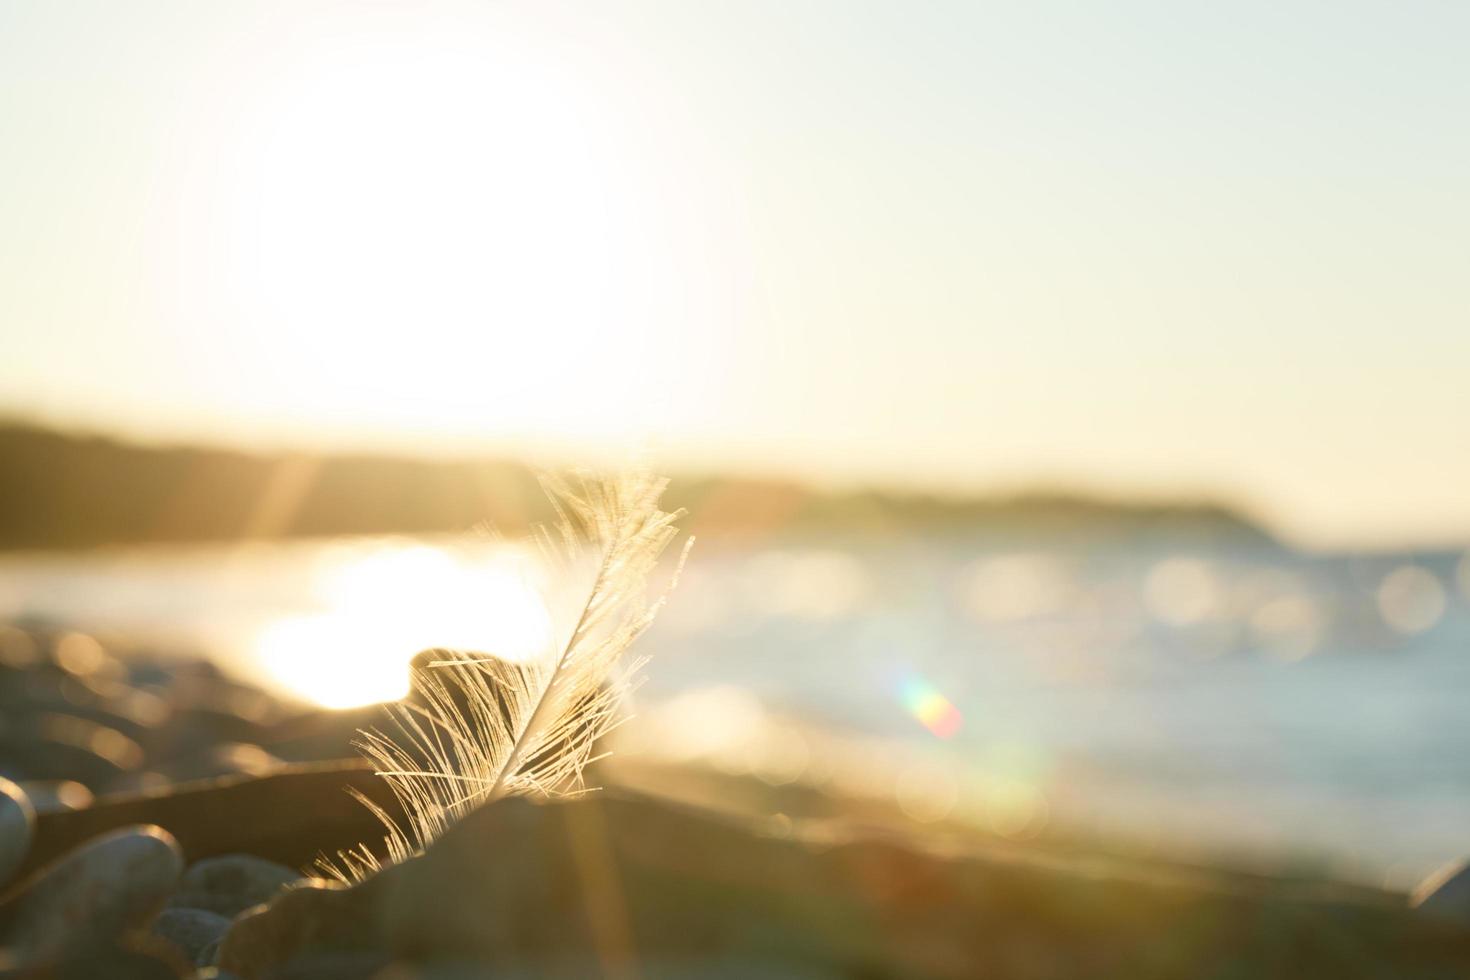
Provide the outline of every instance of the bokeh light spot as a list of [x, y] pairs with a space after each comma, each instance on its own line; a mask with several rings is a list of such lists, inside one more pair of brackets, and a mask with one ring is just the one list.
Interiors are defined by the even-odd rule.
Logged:
[[1406, 565], [1395, 569], [1383, 578], [1377, 592], [1377, 602], [1380, 614], [1387, 625], [1399, 633], [1412, 634], [1427, 631], [1439, 621], [1446, 608], [1445, 590], [1436, 576], [1418, 565]]

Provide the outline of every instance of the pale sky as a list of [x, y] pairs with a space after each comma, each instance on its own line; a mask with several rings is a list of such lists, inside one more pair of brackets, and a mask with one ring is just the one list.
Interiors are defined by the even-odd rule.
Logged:
[[0, 411], [149, 438], [422, 450], [508, 450], [562, 458], [649, 442], [671, 462], [950, 491], [1055, 483], [1154, 493], [1207, 492], [1242, 501], [1302, 541], [1340, 543], [1470, 540], [1470, 3], [1459, 2], [831, 2], [244, 3], [0, 2]]

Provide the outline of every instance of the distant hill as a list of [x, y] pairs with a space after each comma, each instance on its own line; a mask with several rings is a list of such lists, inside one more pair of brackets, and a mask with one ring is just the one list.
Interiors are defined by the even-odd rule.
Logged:
[[[520, 463], [495, 459], [431, 460], [369, 455], [284, 455], [201, 447], [152, 447], [16, 424], [0, 424], [0, 549], [74, 549], [109, 544], [211, 541], [352, 534], [447, 532], [488, 523], [511, 534], [550, 515], [531, 471]], [[955, 499], [870, 492], [824, 493], [790, 482], [718, 477], [676, 478], [669, 492], [670, 503], [689, 508], [691, 528], [702, 534], [745, 535], [824, 533], [837, 530], [888, 533], [919, 529], [1083, 536], [1167, 532], [1213, 538], [1269, 539], [1263, 531], [1228, 508], [1212, 504], [1120, 503], [1061, 493], [1031, 493], [1001, 498]]]

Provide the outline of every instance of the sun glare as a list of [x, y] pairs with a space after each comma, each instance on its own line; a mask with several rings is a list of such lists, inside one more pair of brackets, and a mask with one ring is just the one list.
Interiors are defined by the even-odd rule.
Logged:
[[515, 561], [502, 557], [467, 556], [427, 545], [384, 546], [360, 555], [347, 554], [325, 564], [317, 577], [318, 610], [273, 621], [258, 634], [254, 653], [271, 678], [296, 696], [328, 708], [342, 708], [401, 698], [408, 689], [407, 663], [414, 653], [433, 646], [493, 654], [506, 659], [521, 660], [543, 653], [551, 639], [551, 618], [541, 596]]
[[184, 178], [179, 264], [171, 280], [179, 322], [212, 324], [232, 338], [231, 361], [269, 365], [271, 383], [238, 395], [261, 424], [295, 428], [300, 417], [354, 431], [579, 440], [642, 436], [664, 407], [636, 379], [669, 374], [662, 329], [671, 292], [663, 201], [678, 192], [640, 162], [646, 143], [587, 76], [592, 69], [533, 56], [490, 31], [451, 37], [415, 20], [402, 31], [316, 39], [295, 57], [284, 60], [238, 109], [212, 124], [219, 134]]

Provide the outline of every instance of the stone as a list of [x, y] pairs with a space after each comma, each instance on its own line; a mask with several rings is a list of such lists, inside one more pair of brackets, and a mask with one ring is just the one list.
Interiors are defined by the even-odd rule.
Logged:
[[362, 730], [382, 726], [386, 716], [382, 704], [339, 710], [306, 712], [282, 722], [262, 745], [273, 754], [287, 761], [306, 762], [348, 759], [357, 755], [353, 745]]
[[158, 768], [161, 773], [175, 782], [199, 781], [221, 776], [240, 775], [260, 776], [267, 774], [282, 766], [282, 761], [257, 745], [234, 742], [224, 742], [167, 763]]
[[75, 780], [27, 780], [19, 784], [28, 797], [37, 816], [42, 818], [54, 813], [73, 813], [90, 807], [95, 801], [95, 795], [86, 787]]
[[20, 964], [43, 963], [65, 956], [73, 957], [86, 950], [111, 948], [124, 935], [147, 928], [176, 886], [183, 868], [182, 854], [172, 836], [156, 825], [125, 828], [86, 843], [30, 877], [0, 905], [0, 948], [8, 947]]
[[1470, 928], [1470, 862], [1463, 861], [1447, 865], [1428, 877], [1416, 887], [1410, 898], [1410, 905], [1422, 915]]
[[166, 792], [127, 797], [104, 798], [84, 809], [41, 816], [36, 837], [21, 873], [39, 867], [100, 834], [136, 824], [154, 824], [168, 828], [192, 860], [244, 852], [297, 869], [309, 866], [319, 857], [383, 837], [382, 824], [352, 793], [360, 793], [401, 821], [401, 811], [385, 781], [373, 774], [371, 764], [364, 760], [290, 767], [266, 777], [224, 777], [216, 781], [178, 786]]
[[831, 824], [772, 837], [747, 822], [609, 791], [575, 802], [543, 806], [516, 799], [499, 800], [466, 816], [423, 853], [349, 888], [293, 890], [237, 919], [221, 948], [220, 966], [247, 978], [288, 976], [295, 967], [354, 952], [428, 970], [480, 966], [497, 976], [578, 977], [637, 969], [647, 977], [770, 975], [774, 977], [915, 976], [952, 980], [975, 977], [1192, 976], [1200, 972], [1276, 979], [1378, 974], [1402, 980], [1463, 975], [1470, 962], [1470, 939], [1416, 914], [1391, 897], [1214, 874], [1037, 855], [868, 834]]
[[189, 962], [203, 966], [212, 964], [220, 942], [230, 927], [230, 919], [222, 915], [196, 908], [166, 908], [153, 923], [152, 934], [168, 941], [178, 948]]
[[371, 910], [372, 896], [330, 880], [310, 878], [276, 897], [271, 903], [247, 911], [236, 919], [219, 947], [218, 967], [245, 977], [276, 976], [290, 962], [305, 956], [342, 951], [378, 951], [380, 947]]
[[289, 867], [246, 854], [233, 854], [202, 860], [191, 865], [184, 874], [178, 891], [169, 901], [169, 907], [205, 910], [232, 919], [247, 909], [267, 902], [287, 887], [303, 880], [303, 875]]
[[35, 822], [35, 812], [25, 792], [17, 785], [0, 776], [0, 890], [7, 883], [11, 875], [21, 864], [28, 852]]
[[63, 673], [57, 674], [32, 673], [26, 677], [23, 685], [6, 692], [0, 689], [0, 705], [13, 716], [42, 713], [72, 715], [116, 731], [137, 742], [164, 730], [170, 709], [166, 702], [156, 695], [132, 689], [120, 682], [96, 678], [82, 678]]
[[175, 784], [169, 777], [153, 770], [139, 770], [120, 774], [103, 785], [97, 795], [105, 798], [126, 797], [144, 795], [160, 795], [172, 789]]
[[17, 781], [38, 780], [76, 780], [94, 790], [119, 774], [139, 767], [145, 759], [140, 745], [120, 732], [70, 713], [34, 711], [0, 707], [0, 770]]
[[156, 747], [162, 757], [175, 757], [214, 743], [235, 742], [258, 745], [270, 735], [278, 709], [268, 697], [250, 689], [210, 685], [210, 689], [186, 694], [180, 692], [170, 698], [173, 708], [166, 737]]

